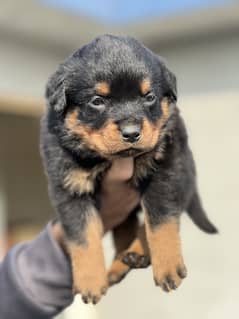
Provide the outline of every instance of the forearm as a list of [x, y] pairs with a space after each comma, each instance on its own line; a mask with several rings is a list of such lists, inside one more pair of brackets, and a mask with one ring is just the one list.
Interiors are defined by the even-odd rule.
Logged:
[[0, 318], [3, 319], [46, 319], [51, 318], [58, 313], [71, 304], [73, 297], [72, 292], [70, 263], [56, 242], [52, 237], [50, 223], [44, 231], [34, 240], [28, 243], [18, 245], [12, 249], [10, 251], [0, 266]]

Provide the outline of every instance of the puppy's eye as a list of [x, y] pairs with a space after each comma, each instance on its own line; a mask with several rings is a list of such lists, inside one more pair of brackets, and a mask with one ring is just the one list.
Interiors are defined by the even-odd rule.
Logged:
[[99, 96], [94, 96], [89, 102], [89, 106], [100, 111], [103, 111], [105, 108], [105, 103], [103, 98]]
[[156, 98], [156, 96], [151, 92], [149, 93], [145, 96], [145, 101], [147, 105], [151, 105], [155, 102]]

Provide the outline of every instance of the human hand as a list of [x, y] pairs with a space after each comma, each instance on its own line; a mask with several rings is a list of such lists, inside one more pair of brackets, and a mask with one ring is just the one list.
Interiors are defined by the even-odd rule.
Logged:
[[131, 178], [133, 174], [134, 168], [134, 162], [133, 158], [119, 158], [113, 162], [111, 167], [104, 178], [102, 183], [101, 206], [100, 214], [102, 218], [103, 223], [105, 232], [110, 230], [124, 221], [128, 216], [132, 210], [136, 207], [139, 202], [139, 194], [126, 182]]

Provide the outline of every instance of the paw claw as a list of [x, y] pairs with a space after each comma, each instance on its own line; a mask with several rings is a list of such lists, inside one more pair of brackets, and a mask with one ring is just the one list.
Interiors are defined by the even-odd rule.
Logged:
[[100, 297], [96, 296], [95, 295], [92, 299], [92, 302], [94, 305], [97, 304], [100, 299]]
[[177, 285], [176, 285], [174, 280], [169, 276], [171, 275], [169, 275], [166, 277], [167, 283], [170, 288], [171, 289], [175, 290], [177, 287]]
[[183, 279], [187, 276], [187, 272], [186, 267], [178, 267], [177, 272], [178, 276]]
[[96, 284], [97, 280], [94, 278], [89, 279], [88, 277], [88, 280], [80, 281], [82, 282], [75, 283], [75, 286], [74, 291], [81, 294], [82, 301], [87, 304], [90, 303], [96, 304], [101, 298], [103, 294], [106, 294], [107, 288], [107, 281], [106, 279], [103, 281]]
[[174, 290], [178, 288], [182, 281], [182, 279], [186, 277], [186, 268], [183, 266], [172, 268], [170, 269], [172, 270], [162, 272], [162, 270], [159, 265], [158, 267], [158, 271], [154, 274], [154, 280], [156, 285], [161, 287], [164, 291], [168, 292]]
[[103, 287], [101, 290], [101, 294], [104, 295], [106, 295], [107, 289], [107, 287]]
[[169, 292], [170, 290], [170, 289], [167, 284], [168, 283], [164, 282], [161, 284], [162, 289], [166, 292]]
[[154, 277], [154, 281], [156, 286], [160, 286], [160, 285], [156, 277]]
[[[100, 301], [101, 297], [102, 294], [98, 293], [100, 294], [93, 294], [89, 292], [86, 292], [86, 293], [82, 295], [82, 301], [86, 304], [93, 303], [91, 304], [96, 304]], [[105, 291], [106, 293], [106, 290]]]
[[85, 295], [82, 295], [82, 301], [86, 304], [90, 303], [89, 302], [89, 296]]

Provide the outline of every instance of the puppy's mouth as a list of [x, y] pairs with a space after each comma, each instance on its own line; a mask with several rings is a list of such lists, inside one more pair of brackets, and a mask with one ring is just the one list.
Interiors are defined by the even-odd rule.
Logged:
[[114, 153], [114, 156], [121, 157], [136, 157], [145, 153], [149, 152], [151, 150], [147, 149], [132, 148], [134, 147], [126, 149], [125, 149], [118, 152]]

